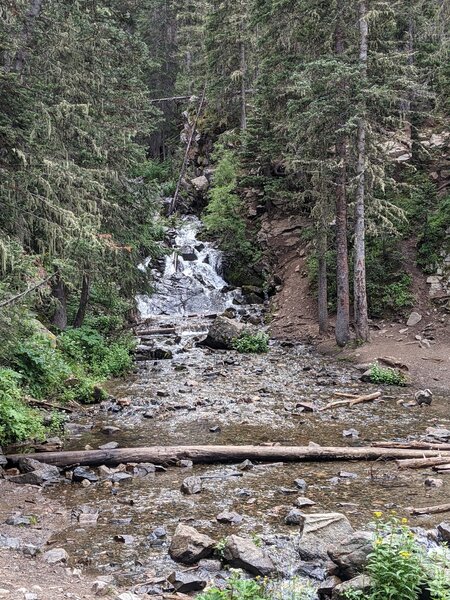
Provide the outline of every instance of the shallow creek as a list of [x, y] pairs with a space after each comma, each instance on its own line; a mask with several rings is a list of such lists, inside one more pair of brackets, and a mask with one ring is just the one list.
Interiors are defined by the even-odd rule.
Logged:
[[[109, 391], [116, 401], [109, 401], [76, 419], [86, 429], [67, 440], [66, 449], [95, 448], [112, 440], [122, 447], [210, 444], [256, 444], [307, 445], [311, 442], [325, 446], [364, 445], [377, 440], [419, 439], [431, 425], [449, 426], [450, 419], [444, 398], [435, 398], [431, 407], [404, 407], [396, 401], [413, 399], [411, 388], [386, 388], [382, 401], [319, 412], [338, 392], [363, 393], [379, 389], [359, 382], [360, 374], [351, 366], [320, 357], [312, 348], [272, 345], [267, 355], [241, 355], [233, 351], [215, 351], [195, 345], [207, 332], [207, 318], [189, 317], [193, 312], [219, 312], [232, 305], [237, 308], [238, 318], [258, 315], [258, 307], [243, 307], [239, 291], [228, 290], [221, 276], [221, 255], [210, 243], [197, 241], [199, 222], [190, 218], [174, 237], [179, 253], [167, 257], [162, 269], [152, 272], [158, 286], [154, 297], [137, 299], [142, 315], [151, 318], [146, 327], [154, 331], [145, 343], [173, 352], [173, 359], [140, 361], [133, 376], [110, 384]], [[304, 510], [345, 512], [354, 527], [367, 525], [374, 510], [396, 510], [403, 515], [405, 507], [433, 505], [447, 501], [450, 496], [450, 475], [443, 475], [444, 486], [427, 489], [424, 484], [431, 471], [398, 471], [394, 463], [334, 462], [312, 463], [259, 465], [242, 472], [232, 465], [206, 465], [189, 468], [173, 467], [146, 477], [129, 479], [112, 488], [102, 482], [86, 487], [75, 483], [48, 490], [71, 511], [86, 503], [100, 511], [97, 525], [83, 528], [76, 521], [55, 540], [67, 548], [73, 564], [82, 563], [103, 574], [112, 574], [123, 585], [139, 584], [155, 577], [167, 576], [174, 566], [167, 552], [168, 544], [179, 520], [210, 534], [217, 541], [231, 533], [260, 536], [264, 541], [277, 534], [287, 541], [297, 528], [283, 524], [295, 498], [304, 495], [293, 484], [300, 477], [309, 484], [305, 495], [317, 504]], [[195, 474], [203, 478], [203, 490], [198, 495], [184, 496], [179, 489], [184, 478]], [[221, 525], [215, 516], [225, 509], [235, 511], [244, 517], [240, 525]], [[166, 527], [167, 537], [156, 547], [148, 536], [157, 527]], [[414, 517], [411, 524], [429, 527], [443, 520], [437, 517]], [[310, 401], [316, 410], [304, 413], [297, 403]], [[134, 536], [130, 545], [114, 541], [115, 536]], [[106, 425], [121, 428], [113, 436], [101, 432]], [[344, 437], [343, 430], [356, 429], [359, 437]], [[155, 330], [170, 332], [155, 336]], [[282, 561], [290, 562], [286, 552]]]
[[[145, 362], [132, 378], [111, 384], [110, 391], [118, 399], [130, 399], [131, 405], [114, 414], [115, 404], [108, 404], [81, 419], [81, 423], [94, 423], [93, 429], [71, 439], [68, 447], [74, 449], [100, 445], [112, 440], [124, 447], [151, 445], [279, 443], [289, 445], [307, 445], [310, 441], [323, 445], [363, 445], [376, 440], [419, 438], [429, 425], [450, 423], [443, 399], [436, 399], [430, 408], [406, 408], [395, 403], [399, 398], [411, 399], [412, 390], [392, 388], [385, 390], [384, 401], [318, 413], [301, 413], [295, 407], [298, 401], [311, 401], [319, 408], [332, 399], [335, 391], [359, 392], [375, 390], [374, 386], [359, 384], [356, 371], [347, 366], [332, 364], [305, 347], [287, 348], [274, 346], [267, 355], [249, 356], [197, 348], [178, 354], [173, 360]], [[403, 515], [405, 507], [433, 505], [447, 501], [450, 494], [450, 478], [444, 475], [444, 487], [428, 489], [423, 485], [431, 471], [398, 471], [393, 463], [330, 462], [322, 463], [258, 465], [252, 470], [240, 472], [233, 466], [196, 466], [192, 469], [173, 467], [164, 472], [123, 482], [113, 492], [99, 483], [86, 488], [76, 483], [51, 492], [66, 502], [69, 510], [86, 503], [100, 510], [98, 526], [82, 529], [76, 523], [59, 537], [71, 547], [69, 551], [73, 561], [88, 564], [98, 571], [115, 574], [123, 583], [143, 581], [150, 575], [167, 575], [174, 567], [167, 554], [167, 544], [153, 548], [148, 541], [148, 534], [157, 527], [165, 526], [169, 540], [179, 520], [188, 522], [218, 540], [230, 533], [267, 535], [295, 533], [296, 528], [284, 525], [284, 518], [298, 495], [285, 494], [281, 488], [295, 488], [294, 479], [304, 478], [309, 486], [305, 495], [318, 504], [306, 510], [344, 512], [355, 527], [369, 523], [374, 510], [396, 510]], [[199, 495], [185, 496], [179, 491], [183, 478], [194, 474], [203, 477], [203, 490]], [[240, 525], [220, 525], [214, 517], [225, 508], [239, 513], [245, 518]], [[438, 516], [412, 518], [413, 525], [431, 526], [443, 519]], [[114, 535], [134, 535], [134, 543], [127, 545], [114, 542]], [[104, 425], [120, 426], [121, 431], [111, 437], [101, 434]], [[343, 431], [352, 428], [360, 432], [357, 439], [343, 438]], [[143, 417], [150, 410], [154, 418]]]

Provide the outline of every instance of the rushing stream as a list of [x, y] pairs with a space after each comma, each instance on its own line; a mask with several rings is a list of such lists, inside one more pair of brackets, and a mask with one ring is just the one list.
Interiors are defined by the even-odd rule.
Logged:
[[[152, 271], [157, 283], [155, 296], [138, 298], [140, 311], [148, 321], [142, 332], [141, 343], [172, 350], [173, 359], [141, 361], [133, 377], [111, 383], [109, 390], [114, 398], [80, 419], [66, 448], [80, 449], [117, 441], [120, 447], [180, 444], [279, 444], [364, 445], [380, 439], [401, 439], [422, 436], [427, 425], [450, 426], [443, 399], [436, 399], [430, 408], [405, 408], [398, 400], [410, 401], [412, 394], [408, 389], [393, 388], [384, 394], [385, 401], [322, 412], [306, 412], [299, 403], [310, 402], [317, 409], [334, 399], [334, 391], [357, 393], [377, 389], [361, 382], [355, 369], [323, 358], [309, 348], [272, 345], [268, 355], [240, 355], [232, 351], [215, 351], [197, 346], [197, 341], [205, 336], [209, 321], [205, 316], [235, 305], [239, 317], [258, 313], [259, 308], [243, 306], [239, 291], [230, 291], [221, 275], [221, 255], [212, 245], [198, 240], [200, 222], [190, 217], [174, 237], [174, 253], [166, 258], [163, 272]], [[280, 557], [278, 566], [287, 576], [297, 572], [321, 579], [323, 571], [299, 563], [291, 537], [297, 530], [283, 521], [299, 492], [292, 494], [295, 479], [303, 478], [309, 486], [305, 494], [317, 504], [305, 510], [316, 512], [345, 512], [354, 527], [368, 524], [374, 510], [396, 509], [400, 514], [406, 506], [438, 504], [449, 500], [450, 486], [448, 475], [441, 488], [425, 488], [426, 471], [399, 472], [393, 463], [326, 463], [258, 465], [245, 471], [233, 466], [174, 467], [143, 477], [134, 477], [112, 486], [108, 479], [87, 487], [76, 484], [48, 492], [65, 499], [69, 511], [87, 503], [100, 511], [97, 525], [83, 528], [76, 522], [59, 537], [68, 547], [72, 562], [81, 562], [130, 586], [166, 577], [175, 567], [166, 550], [178, 521], [184, 521], [219, 540], [230, 533], [261, 536]], [[194, 474], [203, 478], [202, 493], [186, 497], [180, 490], [183, 479]], [[218, 524], [215, 516], [224, 509], [236, 511], [244, 518], [239, 525]], [[439, 522], [439, 516], [415, 517], [413, 524], [428, 526]], [[160, 526], [168, 532], [161, 539], [151, 533]], [[111, 435], [105, 435], [105, 425], [119, 428]]]

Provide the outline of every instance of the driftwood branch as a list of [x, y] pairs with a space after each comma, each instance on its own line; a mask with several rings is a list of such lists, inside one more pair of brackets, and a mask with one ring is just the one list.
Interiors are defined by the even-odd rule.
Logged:
[[30, 293], [31, 293], [44, 285], [50, 281], [57, 273], [53, 273], [53, 274], [49, 276], [45, 279], [34, 285], [23, 292], [4, 301], [0, 303], [0, 308], [17, 302], [23, 298]]
[[187, 95], [183, 96], [177, 96], [161, 98], [153, 99], [150, 100], [150, 103], [160, 103], [164, 102], [179, 101], [188, 100], [193, 96], [191, 95]]
[[376, 447], [387, 448], [410, 449], [415, 449], [434, 450], [439, 451], [441, 450], [450, 451], [450, 443], [427, 442], [423, 441], [400, 442], [390, 441], [385, 442], [381, 441], [379, 442], [372, 442], [372, 446]]
[[[434, 457], [426, 456], [425, 452], [431, 452], [424, 450], [422, 458], [403, 459], [398, 460], [397, 464], [400, 469], [419, 469], [433, 467], [449, 463], [449, 457], [448, 459], [449, 452], [434, 452]], [[420, 450], [416, 451], [420, 453]]]
[[[319, 412], [343, 406], [347, 406], [351, 407], [358, 404], [375, 400], [381, 397], [382, 393], [380, 391], [370, 394], [357, 396], [348, 394], [346, 394], [347, 399], [338, 401], [332, 402], [327, 405], [319, 410]], [[342, 393], [338, 395], [343, 395]]]
[[[163, 465], [175, 464], [180, 460], [189, 459], [198, 464], [206, 464], [239, 462], [247, 459], [262, 462], [281, 462], [333, 461], [348, 460], [363, 461], [411, 459], [420, 459], [424, 457], [436, 458], [436, 452], [423, 450], [411, 450], [365, 447], [351, 447], [289, 446], [285, 447], [279, 446], [268, 447], [262, 446], [155, 446], [153, 447], [129, 448], [110, 450], [95, 450], [46, 453], [42, 455], [32, 455], [37, 460], [62, 467], [75, 464], [95, 466], [102, 465], [117, 465], [123, 463], [136, 463], [147, 462]], [[7, 455], [8, 461], [12, 464], [16, 464], [23, 455]], [[447, 458], [450, 462], [450, 452], [446, 452]]]

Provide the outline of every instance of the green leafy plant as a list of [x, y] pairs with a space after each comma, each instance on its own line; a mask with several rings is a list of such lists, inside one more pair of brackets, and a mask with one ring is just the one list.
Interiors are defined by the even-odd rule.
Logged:
[[217, 553], [220, 557], [223, 557], [224, 551], [227, 544], [227, 538], [225, 537], [219, 540], [215, 546], [215, 549]]
[[23, 440], [31, 438], [43, 439], [45, 431], [40, 414], [26, 405], [20, 385], [22, 376], [10, 369], [0, 369], [0, 443], [8, 443], [17, 440]]
[[444, 546], [438, 551], [431, 552], [428, 558], [428, 580], [427, 589], [429, 590], [432, 600], [450, 600], [450, 552], [446, 545]]
[[375, 364], [370, 367], [370, 381], [373, 383], [383, 384], [388, 385], [405, 386], [407, 385], [407, 379], [403, 373], [397, 370], [390, 368], [385, 368]]
[[241, 353], [267, 353], [269, 349], [269, 336], [263, 332], [259, 332], [255, 334], [248, 332], [242, 332], [239, 336], [233, 339], [232, 344], [234, 349]]

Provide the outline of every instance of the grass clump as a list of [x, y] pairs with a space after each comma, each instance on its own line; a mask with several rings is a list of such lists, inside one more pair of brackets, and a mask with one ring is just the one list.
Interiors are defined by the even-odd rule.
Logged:
[[257, 332], [256, 334], [247, 331], [243, 332], [237, 337], [233, 339], [232, 344], [234, 349], [241, 353], [259, 353], [257, 354], [267, 353], [269, 349], [269, 336], [262, 332]]
[[389, 385], [400, 386], [407, 386], [407, 379], [403, 373], [395, 369], [382, 367], [376, 364], [373, 364], [370, 369], [370, 380], [372, 383]]

